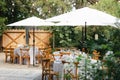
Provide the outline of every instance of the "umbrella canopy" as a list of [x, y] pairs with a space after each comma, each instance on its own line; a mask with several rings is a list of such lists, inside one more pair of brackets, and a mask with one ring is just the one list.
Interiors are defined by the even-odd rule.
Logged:
[[118, 27], [120, 27], [120, 20], [119, 18], [118, 22], [117, 22], [114, 24]]
[[56, 27], [57, 25], [60, 26], [81, 26], [85, 25], [85, 21], [86, 23], [86, 25], [94, 25], [107, 26], [105, 25], [115, 26], [114, 22], [115, 23], [116, 23], [118, 19], [118, 18], [115, 17], [104, 12], [94, 9], [87, 7], [85, 7], [80, 9], [74, 10], [73, 11], [63, 14], [62, 14], [58, 16], [53, 17], [46, 20], [56, 22]]
[[27, 26], [31, 27], [36, 26], [47, 26], [54, 25], [54, 23], [45, 21], [46, 20], [41, 19], [37, 17], [33, 16], [34, 17], [30, 17], [17, 22], [10, 24], [6, 25], [9, 26]]
[[[54, 25], [54, 23], [46, 21], [37, 17], [33, 16], [34, 17], [30, 17], [17, 22], [10, 24], [6, 25], [9, 26], [18, 26], [31, 27], [33, 28], [33, 46], [35, 46], [35, 27], [38, 26], [47, 26]], [[33, 47], [33, 67], [34, 65], [34, 59], [35, 47]]]

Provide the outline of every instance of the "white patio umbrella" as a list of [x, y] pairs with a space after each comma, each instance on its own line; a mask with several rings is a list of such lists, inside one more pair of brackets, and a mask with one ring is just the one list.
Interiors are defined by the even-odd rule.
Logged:
[[71, 11], [72, 12], [65, 13], [51, 18], [45, 19], [48, 21], [50, 21], [56, 23], [55, 25], [58, 26], [81, 26], [85, 27], [85, 40], [86, 38], [86, 26], [93, 26], [91, 25], [98, 26], [109, 26], [107, 25], [115, 27], [117, 26], [115, 24], [118, 20], [119, 19], [111, 15], [101, 11], [87, 7], [85, 7], [80, 9], [79, 9]]
[[[6, 25], [9, 26], [18, 26], [31, 27], [33, 28], [33, 46], [36, 46], [35, 45], [35, 33], [34, 35], [35, 31], [35, 27], [40, 26], [47, 26], [54, 25], [54, 23], [45, 21], [46, 20], [41, 19], [37, 17], [33, 16], [34, 17], [30, 17], [17, 22], [10, 24]], [[34, 53], [35, 55], [34, 51], [35, 53], [35, 48], [33, 47], [33, 67], [34, 65]]]
[[56, 26], [84, 26], [85, 24], [86, 21], [86, 25], [90, 26], [91, 25], [104, 26], [108, 25], [116, 27], [115, 24], [118, 20], [119, 19], [111, 15], [101, 11], [87, 7], [85, 7], [80, 9], [79, 9], [71, 11], [71, 12], [66, 13], [50, 18], [48, 18], [47, 21], [51, 21], [56, 23]]
[[43, 26], [47, 26], [54, 25], [54, 23], [46, 21], [37, 17], [33, 16], [34, 17], [30, 17], [17, 22], [12, 23], [7, 25], [8, 26], [21, 26], [30, 27]]
[[120, 18], [115, 24], [119, 29], [120, 27]]

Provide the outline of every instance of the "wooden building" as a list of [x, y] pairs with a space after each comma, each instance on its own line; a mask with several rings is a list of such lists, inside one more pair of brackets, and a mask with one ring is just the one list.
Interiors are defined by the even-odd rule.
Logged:
[[[26, 45], [26, 32], [23, 28], [22, 30], [20, 29], [14, 29], [10, 30], [7, 30], [3, 33], [2, 38], [2, 43], [1, 41], [2, 45], [0, 45], [4, 48], [12, 47], [16, 47], [18, 44], [22, 44]], [[50, 37], [51, 39], [52, 33], [51, 31], [37, 30], [35, 30], [35, 34], [34, 32], [35, 36], [35, 46], [37, 46], [39, 48], [46, 48], [50, 46], [50, 39], [49, 41]], [[29, 39], [29, 44], [27, 45], [31, 45], [29, 46], [33, 45], [33, 30], [29, 30], [29, 35], [28, 39], [29, 37], [28, 41]]]

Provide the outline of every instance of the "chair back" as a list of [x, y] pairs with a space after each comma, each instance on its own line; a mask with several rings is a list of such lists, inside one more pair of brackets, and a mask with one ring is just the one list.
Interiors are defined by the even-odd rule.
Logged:
[[56, 77], [56, 80], [59, 80], [58, 75], [59, 77], [59, 73], [58, 72], [54, 72], [51, 66], [52, 66], [51, 63], [51, 59], [49, 58], [43, 58], [42, 61], [42, 80], [44, 80], [44, 76], [45, 78], [45, 80], [46, 80], [46, 75], [48, 78], [48, 80], [53, 80], [53, 75], [57, 76]]
[[50, 59], [46, 58], [43, 58], [42, 61], [42, 71], [45, 71], [46, 69], [50, 69]]
[[29, 55], [29, 48], [20, 48], [20, 54], [21, 56], [28, 55]]
[[[64, 70], [63, 74], [64, 72], [64, 76], [63, 80], [66, 80], [64, 79], [69, 80], [67, 79], [70, 77], [72, 80], [78, 80], [78, 66], [79, 62], [73, 62], [74, 68], [69, 69], [65, 68], [64, 68], [63, 72]], [[70, 65], [70, 62], [62, 61], [63, 65], [64, 64], [68, 63], [66, 64]], [[68, 76], [70, 76], [68, 77], [67, 76]], [[65, 75], [66, 75], [66, 76], [65, 76]]]
[[7, 57], [10, 56], [10, 60], [13, 64], [14, 51], [14, 48], [9, 47], [11, 48], [6, 48], [2, 51], [5, 53], [5, 62], [7, 62]]

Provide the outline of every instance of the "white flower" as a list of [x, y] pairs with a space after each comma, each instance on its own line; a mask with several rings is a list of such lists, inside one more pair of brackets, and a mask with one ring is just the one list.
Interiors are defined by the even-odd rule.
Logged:
[[74, 69], [74, 64], [72, 63], [65, 63], [64, 66], [65, 71], [66, 70], [70, 70]]

